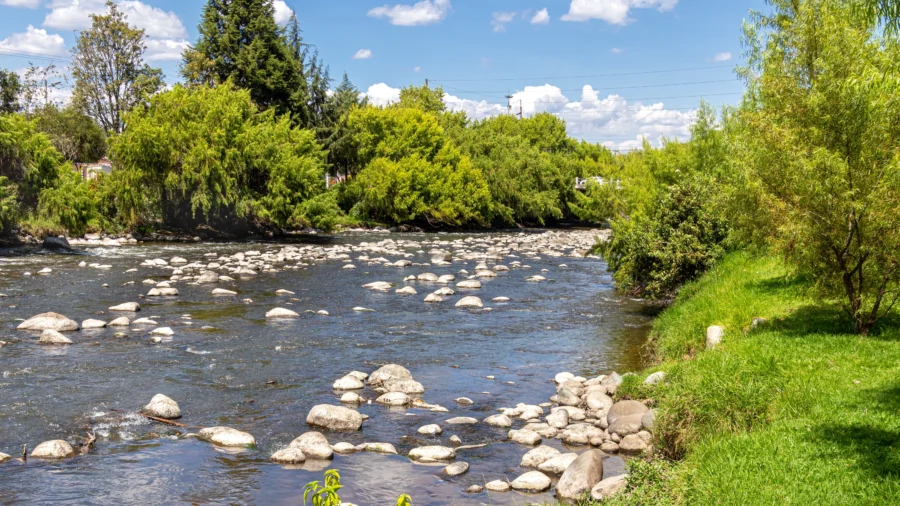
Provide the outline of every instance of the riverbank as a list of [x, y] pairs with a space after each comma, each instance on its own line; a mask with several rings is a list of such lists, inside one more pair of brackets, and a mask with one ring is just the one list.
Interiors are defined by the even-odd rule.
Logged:
[[[615, 504], [900, 504], [900, 335], [895, 322], [886, 323], [873, 337], [860, 338], [841, 317], [839, 307], [820, 304], [809, 296], [810, 281], [793, 278], [781, 260], [736, 253], [729, 256], [699, 281], [684, 288], [674, 305], [655, 321], [650, 346], [660, 365], [626, 378], [619, 395], [652, 400], [659, 412], [656, 429], [658, 456], [669, 458], [634, 467], [628, 494], [617, 498]], [[714, 349], [706, 350], [706, 327], [716, 324], [725, 328], [724, 340]], [[664, 383], [644, 385], [645, 377], [660, 370], [667, 374]]]

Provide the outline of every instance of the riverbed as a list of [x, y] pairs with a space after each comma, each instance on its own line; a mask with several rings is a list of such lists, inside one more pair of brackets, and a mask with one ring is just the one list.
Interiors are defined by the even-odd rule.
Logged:
[[[249, 250], [277, 253], [285, 244], [141, 244], [117, 247], [80, 247], [75, 255], [13, 248], [0, 252], [0, 325], [0, 395], [0, 451], [15, 456], [45, 440], [65, 439], [77, 446], [89, 431], [98, 438], [89, 454], [60, 461], [15, 460], [0, 464], [0, 504], [302, 504], [304, 484], [321, 479], [324, 469], [339, 469], [343, 481], [342, 500], [361, 505], [391, 504], [400, 493], [409, 493], [416, 506], [447, 504], [526, 504], [552, 500], [551, 494], [466, 494], [467, 487], [528, 472], [517, 465], [528, 447], [505, 441], [507, 430], [482, 425], [446, 426], [438, 437], [420, 436], [415, 429], [461, 415], [483, 419], [503, 407], [544, 403], [554, 394], [553, 375], [564, 370], [588, 378], [615, 371], [622, 373], [639, 368], [650, 320], [649, 308], [616, 292], [602, 260], [582, 257], [572, 248], [553, 247], [550, 255], [526, 247], [541, 231], [486, 235], [346, 233], [314, 248], [354, 250], [348, 257], [273, 264], [270, 270], [209, 286], [174, 280], [178, 297], [139, 298], [151, 289], [143, 280], [168, 280], [178, 265], [146, 266], [146, 259], [181, 257], [194, 264]], [[449, 413], [361, 404], [358, 411], [369, 416], [358, 433], [324, 432], [330, 443], [388, 442], [394, 445], [400, 455], [357, 453], [297, 467], [274, 464], [268, 458], [307, 430], [306, 416], [315, 404], [340, 404], [331, 383], [353, 370], [370, 373], [387, 363], [403, 364], [425, 388], [424, 401], [449, 408]], [[14, 330], [20, 321], [51, 310], [80, 322], [92, 318], [108, 321], [120, 315], [107, 312], [110, 306], [135, 301], [143, 307], [134, 317], [147, 317], [174, 331], [171, 341], [153, 342], [146, 327], [109, 328], [65, 333], [75, 343], [68, 346], [39, 346], [37, 333]], [[258, 447], [237, 453], [183, 435], [197, 431], [159, 424], [134, 414], [158, 392], [177, 400], [184, 416], [178, 422], [197, 427], [228, 426], [253, 434]], [[489, 444], [456, 456], [472, 466], [466, 474], [451, 479], [441, 475], [441, 467], [414, 464], [405, 456], [413, 447], [446, 443], [455, 433], [467, 444]], [[425, 304], [424, 297], [442, 285], [403, 279], [420, 273], [455, 274], [462, 281], [481, 262], [514, 267], [482, 280], [481, 290], [462, 290], [442, 303]], [[483, 251], [495, 241], [522, 243], [522, 247], [485, 260], [455, 258], [447, 265], [428, 265], [434, 249]], [[371, 261], [382, 253], [366, 253], [365, 249], [384, 240], [399, 241], [393, 248], [413, 265], [401, 268]], [[378, 280], [415, 288], [416, 296], [368, 290], [361, 286]], [[466, 294], [482, 298], [484, 310], [458, 309], [453, 304]], [[264, 314], [277, 306], [298, 312], [299, 318], [267, 319]], [[238, 292], [234, 297], [213, 297], [214, 287]], [[454, 403], [459, 396], [473, 399], [471, 407]], [[492, 303], [495, 297], [509, 297], [508, 303]], [[564, 244], [566, 232], [552, 232]], [[372, 400], [377, 395], [367, 390], [360, 394]], [[544, 443], [562, 448], [559, 440]], [[526, 281], [537, 274], [545, 280]], [[279, 288], [294, 294], [277, 295]]]

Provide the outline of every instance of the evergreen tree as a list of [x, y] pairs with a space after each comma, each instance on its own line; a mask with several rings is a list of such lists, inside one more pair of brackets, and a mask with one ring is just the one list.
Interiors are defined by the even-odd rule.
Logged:
[[295, 113], [302, 105], [304, 84], [301, 66], [279, 27], [274, 20], [274, 8], [271, 0], [207, 0], [199, 27], [200, 37], [196, 45], [185, 53], [183, 71], [184, 78], [191, 84], [221, 83], [230, 80], [238, 87], [249, 90], [253, 100], [262, 109], [274, 109], [278, 114]]
[[332, 173], [347, 175], [355, 174], [360, 170], [355, 139], [355, 130], [350, 126], [348, 121], [350, 112], [355, 108], [366, 105], [367, 100], [364, 96], [361, 100], [359, 90], [354, 86], [345, 72], [341, 83], [327, 101], [325, 109], [328, 120], [328, 126], [322, 130], [321, 140], [329, 149], [329, 162], [331, 166]]

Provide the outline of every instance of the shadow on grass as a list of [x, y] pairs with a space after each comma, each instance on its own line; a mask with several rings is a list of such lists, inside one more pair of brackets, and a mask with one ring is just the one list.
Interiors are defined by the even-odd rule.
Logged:
[[[834, 443], [847, 453], [855, 457], [860, 470], [877, 478], [900, 481], [900, 431], [885, 427], [884, 417], [872, 416], [872, 423], [856, 422], [844, 424], [828, 424], [818, 429], [818, 436]], [[870, 390], [861, 393], [859, 405], [875, 416], [878, 411], [895, 418], [900, 411], [900, 387], [896, 386], [888, 389]]]
[[[851, 335], [856, 333], [852, 322], [841, 307], [836, 304], [822, 303], [818, 305], [812, 304], [799, 307], [786, 316], [773, 321], [768, 328], [789, 337], [805, 337], [813, 334], [826, 335]], [[900, 341], [900, 318], [897, 314], [893, 313], [880, 319], [867, 338], [883, 341]]]

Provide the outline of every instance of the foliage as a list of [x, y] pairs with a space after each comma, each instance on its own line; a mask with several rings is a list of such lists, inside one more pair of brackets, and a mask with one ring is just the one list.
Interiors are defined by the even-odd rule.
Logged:
[[163, 87], [162, 71], [150, 67], [143, 62], [143, 55], [146, 49], [144, 31], [134, 28], [127, 23], [125, 16], [112, 1], [107, 3], [108, 12], [104, 15], [91, 15], [92, 27], [80, 33], [73, 50], [72, 75], [75, 80], [73, 101], [83, 112], [92, 117], [109, 133], [121, 133], [125, 126], [123, 115]]
[[[339, 496], [338, 491], [343, 488], [340, 482], [340, 475], [338, 470], [334, 469], [324, 472], [324, 485], [318, 481], [311, 482], [304, 487], [304, 505], [311, 501], [312, 506], [340, 506], [342, 502]], [[412, 506], [412, 501], [410, 495], [403, 494], [397, 498], [396, 506]]]
[[78, 162], [94, 162], [104, 157], [107, 149], [106, 134], [90, 117], [71, 105], [61, 109], [52, 104], [40, 108], [31, 113], [38, 130], [46, 134], [56, 149], [68, 160]]
[[31, 64], [27, 67], [21, 86], [20, 99], [22, 108], [25, 112], [30, 113], [49, 106], [58, 106], [51, 98], [51, 93], [61, 89], [64, 84], [64, 77], [54, 63], [44, 66], [39, 66]]
[[61, 172], [70, 168], [64, 164], [62, 156], [52, 145], [45, 135], [37, 131], [35, 124], [19, 114], [0, 115], [0, 177], [5, 177], [8, 182], [17, 185], [16, 195], [23, 210], [33, 209], [42, 190], [55, 186]]
[[84, 181], [76, 172], [69, 170], [62, 173], [58, 184], [54, 187], [45, 189], [41, 192], [37, 211], [38, 215], [58, 224], [74, 236], [81, 236], [85, 233], [88, 223], [98, 218], [98, 206], [95, 193], [90, 189], [88, 182]]
[[443, 101], [444, 92], [442, 87], [432, 89], [427, 84], [421, 87], [413, 86], [404, 87], [400, 92], [399, 97], [399, 101], [395, 106], [401, 108], [410, 108], [419, 110], [428, 113], [440, 113], [445, 111], [446, 107]]
[[5, 176], [0, 176], [0, 235], [4, 235], [18, 222], [19, 214], [19, 206], [17, 200], [16, 189], [15, 185], [9, 184], [9, 180]]
[[302, 203], [324, 190], [324, 154], [312, 131], [293, 128], [287, 115], [277, 119], [273, 110], [259, 112], [246, 91], [222, 84], [214, 88], [201, 86], [190, 89], [179, 86], [153, 97], [147, 109], [135, 109], [127, 116], [129, 129], [111, 142], [111, 154], [118, 167], [113, 180], [123, 183], [120, 188], [106, 186], [107, 208], [114, 208], [123, 223], [132, 227], [159, 215], [167, 223], [185, 226], [208, 224], [232, 228], [253, 225], [283, 227], [303, 223]]
[[746, 30], [751, 65], [742, 72], [749, 89], [739, 114], [740, 123], [734, 134], [734, 159], [742, 177], [735, 193], [735, 213], [745, 237], [777, 247], [803, 273], [815, 279], [823, 297], [843, 297], [845, 311], [860, 334], [867, 334], [900, 297], [900, 184], [900, 43], [879, 38], [872, 25], [855, 21], [847, 4], [833, 0], [781, 1], [773, 1], [773, 15], [756, 14]]
[[13, 71], [9, 71], [4, 69], [0, 69], [0, 114], [9, 114], [17, 112], [21, 110], [22, 106], [20, 102], [19, 97], [22, 91], [22, 84], [17, 73]]

